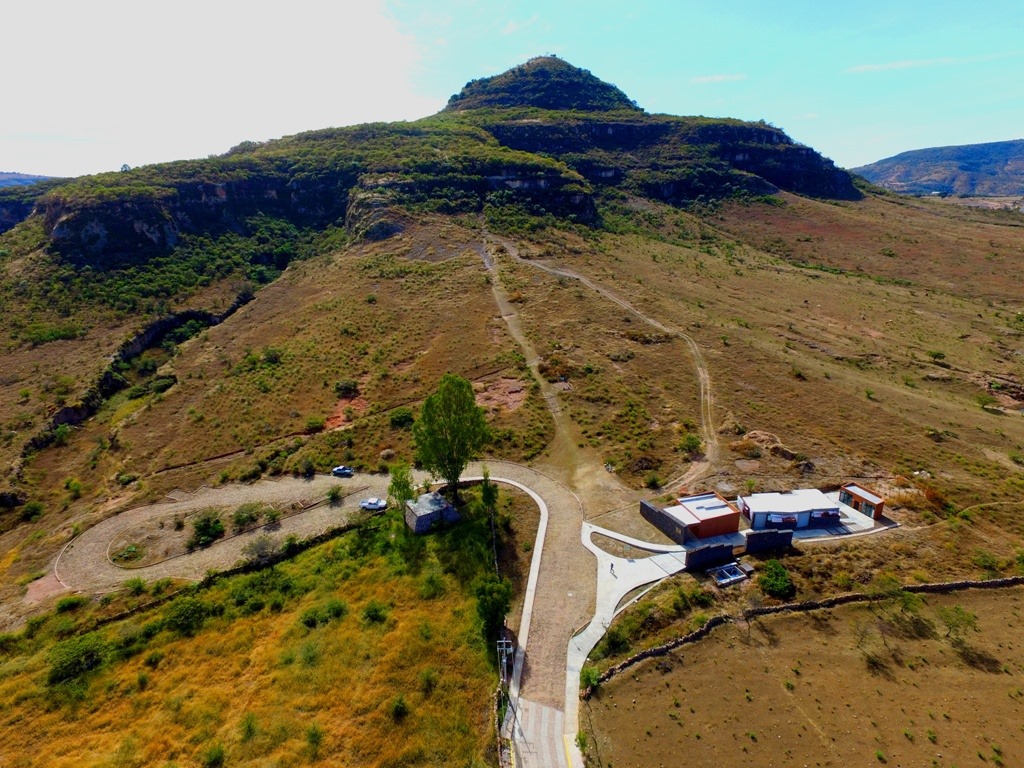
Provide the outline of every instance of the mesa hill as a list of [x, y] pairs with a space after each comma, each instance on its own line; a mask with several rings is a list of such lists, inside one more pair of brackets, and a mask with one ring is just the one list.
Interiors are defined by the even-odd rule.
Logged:
[[1024, 195], [1024, 139], [999, 142], [930, 148], [908, 151], [852, 170], [875, 184], [897, 192], [912, 194], [940, 193], [973, 196], [1007, 196]]
[[[610, 188], [679, 206], [786, 192], [831, 199], [860, 199], [850, 175], [810, 148], [794, 142], [780, 129], [763, 122], [645, 114], [617, 88], [557, 58], [543, 56], [499, 75], [471, 82], [440, 114], [410, 123], [374, 124], [313, 131], [263, 143], [243, 142], [222, 156], [163, 164], [0, 191], [0, 232], [36, 213], [50, 249], [69, 263], [103, 269], [131, 267], [155, 254], [169, 254], [193, 237], [265, 237], [257, 231], [282, 226], [318, 231], [328, 226], [342, 226], [354, 237], [384, 238], [402, 229], [400, 209], [414, 208], [449, 213], [479, 213], [488, 205], [600, 224], [595, 197]], [[258, 263], [281, 270], [293, 252], [255, 253]]]
[[576, 67], [557, 57], [545, 56], [534, 58], [499, 75], [473, 80], [449, 100], [446, 111], [456, 111], [479, 108], [532, 107], [551, 110], [609, 111], [614, 110], [641, 111], [634, 101], [618, 88], [595, 77], [590, 71]]

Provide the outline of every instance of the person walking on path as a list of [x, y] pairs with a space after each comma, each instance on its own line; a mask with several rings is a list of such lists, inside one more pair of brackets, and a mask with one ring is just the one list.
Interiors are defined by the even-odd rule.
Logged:
[[611, 575], [615, 575], [614, 567], [614, 563], [610, 563], [610, 571]]

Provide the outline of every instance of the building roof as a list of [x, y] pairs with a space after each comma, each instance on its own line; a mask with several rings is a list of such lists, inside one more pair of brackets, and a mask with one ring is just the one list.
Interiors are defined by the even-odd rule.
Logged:
[[855, 483], [849, 483], [843, 486], [843, 489], [847, 490], [858, 496], [862, 499], [870, 503], [877, 505], [882, 503], [883, 499], [875, 493]]
[[446, 508], [451, 506], [449, 502], [440, 494], [436, 492], [424, 493], [414, 502], [411, 500], [407, 502], [408, 508], [417, 516], [442, 513]]
[[716, 493], [707, 493], [677, 499], [678, 504], [664, 509], [665, 513], [685, 526], [696, 525], [700, 522], [738, 514], [738, 510], [725, 499]]
[[796, 514], [815, 511], [832, 510], [838, 512], [839, 508], [838, 502], [831, 500], [818, 489], [798, 489], [793, 491], [766, 493], [757, 493], [739, 497], [738, 502], [746, 504], [751, 514], [767, 513], [784, 514]]

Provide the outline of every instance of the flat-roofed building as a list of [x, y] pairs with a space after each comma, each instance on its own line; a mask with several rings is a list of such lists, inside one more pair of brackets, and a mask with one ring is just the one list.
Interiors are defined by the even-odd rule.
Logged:
[[790, 491], [748, 494], [737, 498], [737, 504], [753, 530], [770, 529], [795, 529], [811, 527], [832, 527], [840, 524], [841, 516], [838, 502], [828, 498], [824, 493], [817, 489], [799, 489]]
[[688, 540], [701, 539], [736, 533], [739, 527], [739, 509], [716, 492], [678, 498], [676, 504], [662, 509], [645, 502], [641, 502], [641, 515], [675, 541], [682, 543]]
[[881, 496], [871, 489], [863, 485], [851, 482], [844, 485], [840, 488], [839, 501], [859, 512], [876, 520], [880, 519], [883, 515], [885, 501]]

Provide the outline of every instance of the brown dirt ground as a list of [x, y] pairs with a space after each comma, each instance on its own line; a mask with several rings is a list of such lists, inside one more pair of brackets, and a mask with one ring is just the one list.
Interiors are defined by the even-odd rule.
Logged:
[[528, 393], [529, 383], [517, 378], [502, 377], [493, 382], [480, 385], [476, 392], [476, 401], [478, 405], [490, 410], [497, 410], [514, 411], [519, 409], [525, 402]]
[[[1020, 642], [1022, 588], [997, 591], [972, 591], [946, 596], [927, 596], [919, 615], [927, 621], [921, 633], [899, 632], [864, 605], [760, 620], [747, 627], [726, 625], [704, 640], [678, 650], [664, 660], [644, 662], [609, 682], [585, 705], [580, 721], [590, 730], [591, 756], [597, 766], [687, 765], [695, 768], [728, 765], [789, 766], [908, 766], [1024, 765], [1024, 746], [1020, 724], [1024, 709], [1024, 643]], [[935, 609], [958, 604], [977, 615], [977, 631], [967, 631], [962, 652], [947, 638]], [[880, 661], [871, 671], [865, 660], [868, 652]]]

